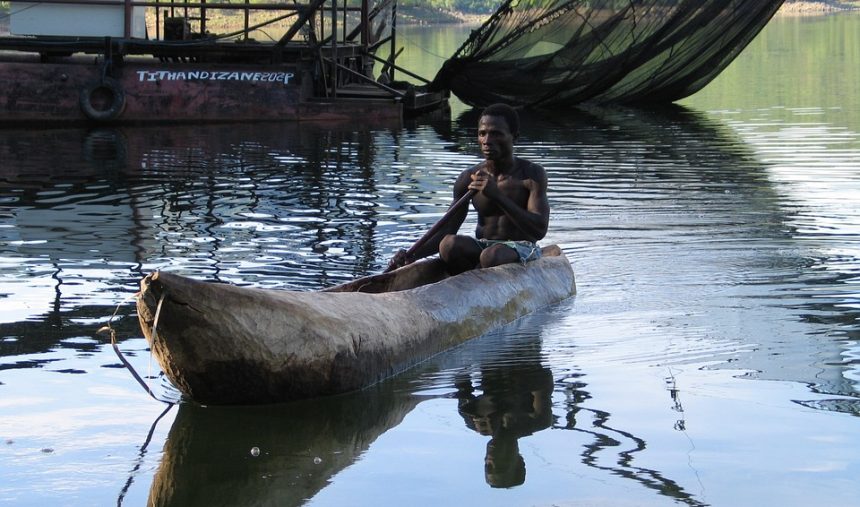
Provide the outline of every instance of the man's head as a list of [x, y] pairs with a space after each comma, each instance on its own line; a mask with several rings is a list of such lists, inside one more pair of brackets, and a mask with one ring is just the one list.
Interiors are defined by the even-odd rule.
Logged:
[[519, 116], [513, 108], [505, 104], [494, 104], [484, 109], [479, 120], [478, 129], [478, 141], [482, 154], [488, 161], [501, 162], [513, 159], [513, 145], [519, 134]]
[[497, 103], [486, 107], [481, 113], [481, 117], [488, 116], [496, 116], [504, 118], [510, 132], [515, 138], [518, 137], [520, 127], [518, 114], [514, 108], [506, 104], [501, 103]]

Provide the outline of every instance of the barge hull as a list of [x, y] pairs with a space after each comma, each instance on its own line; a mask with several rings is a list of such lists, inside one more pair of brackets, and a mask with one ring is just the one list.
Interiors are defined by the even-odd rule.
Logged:
[[400, 101], [392, 99], [315, 98], [308, 73], [295, 64], [225, 64], [161, 62], [155, 59], [127, 60], [106, 73], [98, 58], [80, 56], [53, 63], [40, 61], [37, 57], [29, 61], [20, 59], [0, 61], [0, 113], [4, 123], [73, 122], [126, 123], [287, 120], [338, 121], [359, 117], [374, 120], [402, 119], [403, 111]]

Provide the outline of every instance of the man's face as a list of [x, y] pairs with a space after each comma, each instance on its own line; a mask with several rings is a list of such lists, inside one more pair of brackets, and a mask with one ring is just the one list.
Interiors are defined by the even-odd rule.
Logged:
[[503, 160], [511, 156], [513, 152], [513, 144], [516, 138], [511, 132], [506, 120], [501, 116], [482, 116], [479, 121], [478, 130], [478, 140], [481, 151], [485, 159], [494, 161]]

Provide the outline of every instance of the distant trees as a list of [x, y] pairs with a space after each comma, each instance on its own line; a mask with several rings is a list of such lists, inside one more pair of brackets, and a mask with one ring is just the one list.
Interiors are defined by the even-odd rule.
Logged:
[[469, 13], [491, 13], [501, 4], [503, 0], [399, 0], [399, 5], [404, 5], [420, 7], [428, 7], [440, 9], [452, 10]]
[[463, 12], [474, 13], [489, 13], [495, 11], [501, 3], [499, 0], [453, 0], [451, 3], [453, 4], [452, 8]]
[[[478, 14], [486, 14], [495, 11], [504, 0], [398, 0], [398, 5], [406, 6], [448, 10]], [[338, 5], [342, 6], [345, 4], [353, 7], [361, 5], [361, 0], [338, 0]], [[210, 3], [244, 3], [246, 0], [206, 0]], [[253, 3], [264, 3], [268, 0], [249, 0]], [[8, 5], [8, 0], [0, 0], [0, 6]], [[371, 6], [376, 2], [371, 1]]]

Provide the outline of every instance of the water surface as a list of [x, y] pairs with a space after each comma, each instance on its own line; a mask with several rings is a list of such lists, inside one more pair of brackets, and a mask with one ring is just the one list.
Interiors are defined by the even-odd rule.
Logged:
[[[149, 397], [125, 370], [98, 328], [111, 321], [125, 355], [161, 399], [176, 400], [141, 338], [132, 302], [140, 276], [159, 268], [202, 279], [278, 289], [312, 290], [381, 270], [394, 250], [410, 245], [444, 212], [456, 174], [475, 162], [475, 114], [455, 101], [451, 118], [392, 125], [222, 125], [158, 128], [0, 130], [0, 459], [0, 503], [11, 505], [406, 505], [855, 505], [857, 491], [860, 277], [860, 105], [850, 70], [860, 68], [859, 51], [832, 34], [858, 34], [860, 17], [842, 15], [811, 19], [777, 19], [719, 80], [678, 106], [651, 109], [609, 108], [525, 115], [519, 154], [545, 165], [549, 175], [552, 216], [547, 243], [559, 243], [572, 261], [579, 291], [576, 297], [427, 361], [411, 371], [359, 393], [292, 404], [257, 407], [201, 407], [189, 402], [170, 407]], [[413, 30], [401, 38], [417, 71], [452, 51], [451, 30]]]

